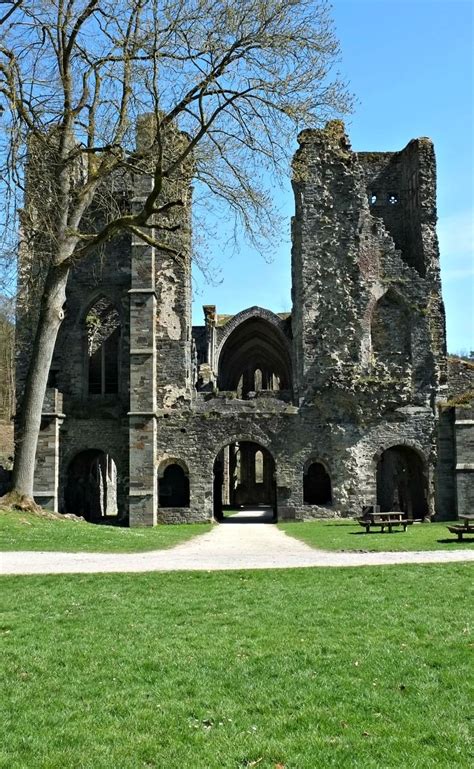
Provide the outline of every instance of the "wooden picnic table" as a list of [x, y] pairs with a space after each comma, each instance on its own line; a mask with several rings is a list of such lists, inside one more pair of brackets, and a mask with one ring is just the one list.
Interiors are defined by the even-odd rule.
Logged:
[[383, 512], [375, 511], [358, 518], [359, 524], [365, 527], [366, 533], [369, 533], [372, 527], [380, 527], [382, 534], [384, 532], [387, 527], [390, 534], [393, 527], [403, 526], [403, 531], [406, 531], [408, 523], [405, 513], [398, 511], [385, 511]]
[[459, 524], [449, 525], [447, 527], [450, 532], [456, 534], [458, 538], [458, 541], [462, 541], [463, 535], [466, 534], [474, 534], [474, 514], [460, 514], [458, 516], [459, 520], [464, 522]]

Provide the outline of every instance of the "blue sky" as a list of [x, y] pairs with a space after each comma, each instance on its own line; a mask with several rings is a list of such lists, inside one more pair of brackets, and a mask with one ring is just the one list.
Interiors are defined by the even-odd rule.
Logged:
[[[354, 114], [345, 121], [354, 150], [391, 151], [402, 149], [413, 137], [428, 136], [434, 141], [438, 168], [438, 233], [440, 241], [442, 277], [447, 319], [448, 351], [456, 352], [474, 349], [474, 287], [473, 230], [474, 226], [473, 77], [473, 5], [470, 0], [334, 0], [333, 15], [342, 51], [340, 71], [358, 100]], [[281, 312], [291, 310], [290, 245], [288, 238], [275, 253], [271, 263], [266, 263], [262, 257], [243, 246], [238, 256], [222, 254], [214, 264], [220, 270], [219, 285], [211, 285], [195, 274], [193, 323], [202, 323], [201, 304], [216, 304], [219, 313], [233, 313], [255, 304]], [[294, 207], [290, 183], [281, 194], [281, 209], [289, 224]]]

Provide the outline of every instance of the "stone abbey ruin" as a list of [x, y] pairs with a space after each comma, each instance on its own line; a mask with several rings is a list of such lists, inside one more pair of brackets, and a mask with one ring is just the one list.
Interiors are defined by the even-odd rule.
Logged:
[[[292, 224], [292, 313], [282, 315], [254, 305], [233, 316], [219, 314], [215, 306], [204, 306], [204, 325], [191, 326], [190, 203], [179, 215], [179, 259], [125, 234], [73, 270], [51, 370], [36, 458], [35, 501], [48, 508], [96, 519], [117, 515], [135, 525], [220, 519], [224, 507], [268, 505], [279, 519], [359, 515], [363, 506], [378, 504], [382, 510], [402, 510], [412, 519], [450, 519], [474, 505], [474, 364], [447, 358], [436, 227], [435, 158], [430, 139], [414, 139], [400, 152], [352, 152], [341, 122], [333, 121], [323, 130], [302, 131], [293, 164], [295, 214]], [[20, 274], [22, 301], [18, 311], [17, 390], [21, 394], [35, 321], [35, 302], [27, 278], [35, 259], [23, 252]], [[145, 173], [120, 191], [132, 204], [145, 196], [151, 180]], [[179, 181], [188, 202], [192, 173], [183, 171]]]

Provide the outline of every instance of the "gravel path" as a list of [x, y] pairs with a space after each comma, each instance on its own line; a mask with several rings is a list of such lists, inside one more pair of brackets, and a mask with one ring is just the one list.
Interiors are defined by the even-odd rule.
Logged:
[[[311, 567], [338, 567], [419, 563], [436, 563], [474, 561], [474, 550], [462, 550], [413, 552], [333, 552], [313, 549], [304, 543], [287, 535], [275, 526], [267, 523], [241, 523], [237, 514], [231, 522], [213, 527], [211, 532], [196, 537], [171, 549], [129, 554], [112, 553], [10, 552], [0, 554], [0, 574], [39, 574], [170, 571], [203, 571], [249, 569], [265, 569]], [[248, 519], [249, 512], [240, 517]]]

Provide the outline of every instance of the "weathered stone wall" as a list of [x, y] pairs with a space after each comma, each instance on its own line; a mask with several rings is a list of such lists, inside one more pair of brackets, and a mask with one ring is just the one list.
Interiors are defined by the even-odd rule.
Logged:
[[474, 402], [455, 407], [455, 440], [456, 462], [456, 483], [457, 511], [458, 515], [471, 514], [474, 509]]
[[[439, 282], [439, 262], [436, 242], [432, 243], [429, 255], [430, 272], [424, 278], [404, 261], [381, 217], [372, 216], [366, 176], [339, 123], [334, 122], [323, 131], [305, 131], [299, 136], [300, 148], [295, 156], [293, 182], [296, 201], [296, 213], [293, 223], [292, 273], [293, 279], [293, 332], [295, 340], [295, 385], [301, 402], [311, 402], [317, 394], [324, 391], [341, 396], [362, 392], [368, 382], [374, 398], [389, 386], [390, 404], [407, 405], [411, 402], [432, 407], [445, 377], [444, 317]], [[399, 305], [399, 316], [409, 318], [411, 361], [395, 372], [385, 365], [379, 348], [374, 352], [372, 325], [378, 304], [388, 297]], [[433, 235], [435, 215], [433, 192], [430, 187], [430, 215], [423, 233]], [[387, 338], [387, 347], [396, 349], [404, 332], [392, 324], [392, 338]], [[422, 197], [420, 207], [426, 206]]]
[[456, 475], [455, 471], [456, 465], [455, 440], [455, 415], [454, 408], [440, 408], [437, 429], [437, 454], [436, 477], [436, 502], [437, 518], [441, 520], [451, 520], [455, 518], [457, 506], [456, 495]]
[[[220, 397], [200, 398], [195, 411], [164, 415], [158, 419], [157, 434], [158, 445], [157, 464], [173, 458], [185, 463], [189, 470], [191, 498], [189, 512], [158, 508], [158, 520], [166, 521], [187, 515], [189, 520], [211, 519], [213, 514], [213, 467], [216, 457], [225, 445], [239, 441], [252, 441], [268, 449], [274, 458], [276, 467], [277, 513], [279, 518], [297, 519], [314, 516], [359, 514], [363, 504], [376, 503], [376, 463], [383, 451], [393, 445], [404, 445], [415, 449], [424, 459], [427, 467], [432, 466], [435, 450], [434, 415], [427, 416], [424, 409], [402, 409], [388, 420], [380, 420], [369, 426], [336, 419], [330, 423], [318, 409], [311, 407], [301, 409], [277, 400], [253, 399], [249, 401]], [[303, 502], [303, 473], [309, 459], [323, 461], [331, 476], [334, 505], [322, 511]], [[429, 473], [430, 509], [434, 511], [434, 482], [431, 469]]]
[[453, 520], [459, 514], [472, 512], [474, 489], [474, 424], [470, 423], [470, 406], [474, 401], [474, 362], [450, 356], [447, 361], [448, 382], [446, 400], [439, 402], [437, 481], [437, 503], [438, 517], [447, 520]]
[[449, 400], [456, 399], [462, 396], [474, 398], [474, 360], [470, 361], [452, 356], [449, 356], [447, 361], [448, 367], [448, 396]]
[[[225, 445], [249, 440], [267, 449], [275, 461], [276, 505], [279, 519], [359, 514], [363, 505], [377, 503], [377, 465], [385, 450], [396, 447], [423, 464], [423, 489], [430, 515], [451, 518], [457, 505], [470, 503], [472, 474], [467, 457], [472, 448], [470, 416], [453, 408], [438, 412], [438, 403], [447, 399], [444, 320], [436, 236], [435, 165], [432, 144], [424, 139], [413, 141], [399, 153], [353, 153], [341, 124], [335, 121], [321, 131], [303, 131], [294, 163], [295, 216], [292, 227], [292, 315], [279, 316], [256, 306], [233, 316], [218, 316], [213, 304], [205, 308], [206, 326], [194, 328], [194, 351], [190, 315], [190, 168], [180, 169], [163, 192], [163, 200], [181, 198], [182, 205], [171, 208], [161, 242], [177, 252], [151, 247], [138, 236], [122, 238], [107, 247], [99, 260], [92, 258], [76, 268], [68, 290], [65, 320], [60, 332], [52, 366], [52, 383], [63, 395], [63, 406], [47, 419], [38, 458], [40, 492], [57, 483], [61, 510], [69, 464], [77, 452], [93, 448], [109, 454], [117, 464], [119, 514], [129, 514], [131, 525], [210, 520], [214, 513], [214, 463]], [[118, 310], [121, 321], [119, 393], [94, 397], [88, 393], [85, 316], [99, 296], [105, 296]], [[279, 391], [218, 392], [219, 383], [233, 383], [240, 363], [248, 357], [256, 367], [259, 350], [269, 369], [292, 379]], [[186, 470], [190, 485], [190, 507], [159, 507], [160, 470], [174, 462]], [[303, 473], [311, 461], [323, 463], [331, 478], [332, 504], [323, 506], [304, 504]], [[149, 194], [150, 178], [146, 171], [129, 185], [132, 205], [137, 205]], [[464, 386], [472, 374], [452, 364], [452, 392]], [[232, 340], [233, 377], [222, 376], [228, 340]], [[172, 141], [186, 141], [176, 132]], [[147, 140], [139, 131], [138, 142]]]

